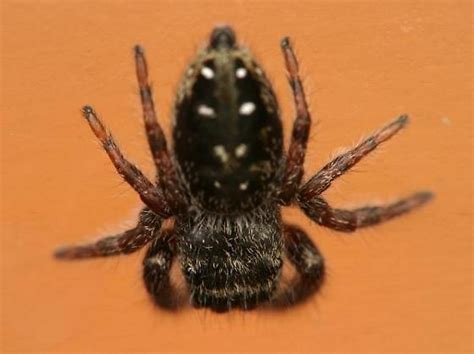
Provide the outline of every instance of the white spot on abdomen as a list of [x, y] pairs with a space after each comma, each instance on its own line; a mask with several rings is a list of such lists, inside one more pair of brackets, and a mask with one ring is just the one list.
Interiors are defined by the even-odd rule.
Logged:
[[207, 117], [214, 118], [215, 116], [215, 112], [213, 108], [202, 104], [203, 105], [199, 105], [197, 111], [199, 115]]
[[247, 190], [248, 188], [249, 182], [247, 181], [244, 182], [239, 184], [239, 189], [243, 191]]
[[211, 79], [214, 78], [214, 72], [211, 68], [207, 67], [203, 67], [201, 70], [201, 74], [207, 79]]
[[238, 158], [242, 157], [246, 154], [247, 150], [247, 145], [243, 144], [239, 144], [235, 149], [235, 156]]
[[243, 78], [247, 75], [247, 71], [246, 69], [241, 67], [236, 70], [236, 77], [239, 78]]
[[239, 109], [239, 114], [248, 116], [249, 115], [250, 115], [255, 111], [256, 107], [254, 103], [252, 102], [246, 102], [242, 104]]
[[229, 155], [223, 145], [215, 145], [213, 149], [214, 155], [218, 157], [221, 161], [222, 163], [226, 163], [229, 159]]

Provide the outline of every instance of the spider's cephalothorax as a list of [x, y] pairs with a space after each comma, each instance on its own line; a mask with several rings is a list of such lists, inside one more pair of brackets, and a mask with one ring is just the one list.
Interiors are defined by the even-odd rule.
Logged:
[[187, 70], [179, 91], [175, 111], [175, 122], [173, 134], [175, 155], [182, 174], [192, 196], [201, 207], [210, 211], [231, 213], [254, 209], [276, 189], [275, 181], [282, 157], [282, 131], [276, 99], [269, 83], [247, 49], [238, 47], [235, 42], [235, 37], [230, 29], [220, 28], [213, 32], [208, 46], [198, 54], [196, 59]]
[[[431, 197], [431, 192], [420, 192], [386, 205], [371, 205], [349, 210], [332, 208], [321, 195], [335, 179], [346, 172], [365, 156], [404, 127], [408, 116], [401, 116], [381, 129], [352, 149], [336, 157], [303, 183], [303, 167], [311, 120], [298, 71], [298, 64], [289, 40], [285, 38], [280, 42], [295, 103], [296, 116], [287, 153], [283, 153], [281, 124], [277, 102], [270, 84], [248, 50], [238, 45], [231, 27], [215, 27], [208, 44], [187, 69], [178, 91], [173, 128], [173, 153], [169, 152], [164, 134], [157, 120], [143, 50], [138, 45], [135, 49], [136, 69], [148, 142], [158, 171], [157, 182], [153, 183], [122, 155], [112, 136], [90, 106], [83, 107], [84, 116], [121, 176], [133, 187], [145, 204], [136, 227], [90, 244], [60, 248], [56, 253], [57, 258], [74, 259], [130, 253], [151, 242], [144, 261], [144, 277], [146, 288], [158, 304], [167, 307], [175, 305], [177, 297], [169, 278], [169, 271], [174, 260], [178, 258], [193, 305], [221, 311], [236, 307], [248, 309], [267, 301], [275, 305], [300, 303], [318, 289], [324, 278], [323, 257], [305, 232], [296, 226], [284, 224], [280, 217], [280, 207], [294, 204], [301, 208], [307, 216], [319, 225], [350, 233], [358, 228], [374, 225], [400, 215], [427, 202]], [[281, 269], [285, 258], [296, 268], [296, 277], [284, 287], [280, 281]], [[174, 227], [162, 228], [162, 220], [174, 218]]]

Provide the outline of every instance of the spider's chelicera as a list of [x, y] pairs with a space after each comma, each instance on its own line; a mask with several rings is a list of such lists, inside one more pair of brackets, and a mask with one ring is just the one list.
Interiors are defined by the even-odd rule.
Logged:
[[[283, 148], [282, 124], [276, 98], [268, 79], [247, 48], [238, 45], [233, 30], [227, 26], [214, 28], [208, 43], [186, 70], [178, 90], [174, 111], [173, 146], [169, 152], [163, 131], [157, 121], [143, 48], [135, 47], [136, 68], [147, 138], [157, 169], [157, 181], [153, 183], [122, 155], [112, 136], [90, 106], [83, 107], [83, 114], [119, 173], [138, 194], [145, 205], [135, 228], [90, 244], [60, 248], [55, 254], [60, 259], [75, 259], [131, 253], [150, 243], [143, 265], [145, 286], [157, 303], [168, 307], [173, 305], [169, 272], [174, 259], [179, 261], [193, 306], [223, 311], [233, 308], [250, 309], [263, 302], [291, 304], [301, 302], [318, 289], [324, 278], [323, 258], [317, 248], [301, 228], [281, 222], [281, 206], [297, 205], [317, 224], [344, 232], [351, 232], [359, 228], [377, 224], [407, 212], [431, 199], [430, 192], [420, 192], [386, 205], [370, 205], [351, 210], [332, 208], [321, 195], [334, 180], [346, 172], [365, 156], [404, 127], [409, 119], [402, 115], [350, 150], [336, 157], [312, 177], [303, 182], [303, 167], [311, 120], [298, 70], [298, 64], [288, 37], [280, 42], [296, 109], [296, 115], [287, 153]], [[296, 271], [294, 278], [284, 287], [281, 283], [283, 259], [288, 260]], [[162, 228], [162, 221], [170, 217], [175, 221], [171, 228]]]

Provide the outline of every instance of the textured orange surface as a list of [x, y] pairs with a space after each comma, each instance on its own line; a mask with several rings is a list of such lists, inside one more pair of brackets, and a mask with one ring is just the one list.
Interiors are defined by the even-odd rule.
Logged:
[[[62, 353], [72, 351], [265, 351], [416, 352], [437, 351], [445, 353], [472, 352], [472, 18], [471, 2], [296, 2], [198, 1], [190, 2], [58, 2], [2, 1], [2, 98], [1, 111], [2, 159], [1, 344], [3, 351], [48, 351]], [[437, 197], [430, 205], [400, 219], [349, 236], [317, 227], [293, 209], [285, 210], [284, 219], [301, 224], [318, 244], [327, 260], [329, 276], [322, 292], [307, 304], [282, 312], [258, 311], [220, 315], [188, 308], [174, 314], [153, 307], [141, 282], [142, 251], [129, 256], [73, 263], [56, 262], [51, 255], [55, 246], [86, 240], [131, 226], [141, 202], [119, 178], [78, 112], [80, 105], [93, 103], [114, 133], [125, 153], [150, 176], [154, 173], [143, 132], [131, 50], [134, 43], [142, 43], [147, 51], [161, 123], [169, 130], [172, 101], [179, 74], [216, 23], [232, 23], [241, 39], [251, 46], [274, 83], [282, 108], [287, 134], [294, 115], [279, 47], [280, 36], [291, 35], [296, 45], [315, 122], [308, 153], [307, 174], [314, 172], [342, 146], [349, 146], [402, 112], [411, 114], [411, 125], [337, 183], [326, 195], [333, 205], [348, 206], [405, 195], [419, 189], [432, 189]]]

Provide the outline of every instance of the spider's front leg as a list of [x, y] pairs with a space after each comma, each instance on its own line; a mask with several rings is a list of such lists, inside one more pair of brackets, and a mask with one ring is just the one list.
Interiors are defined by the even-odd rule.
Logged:
[[175, 229], [168, 229], [162, 231], [155, 239], [150, 246], [143, 262], [143, 278], [147, 289], [149, 293], [153, 298], [155, 303], [165, 308], [172, 309], [178, 305], [179, 300], [175, 290], [170, 283], [169, 272], [176, 253], [176, 236]]
[[139, 221], [136, 227], [120, 234], [103, 238], [95, 242], [88, 244], [62, 247], [56, 250], [54, 254], [57, 258], [70, 260], [86, 258], [111, 256], [119, 254], [129, 254], [139, 249], [156, 237], [161, 227], [162, 219], [146, 207], [140, 212]]
[[325, 273], [324, 260], [319, 250], [303, 230], [296, 226], [290, 225], [284, 225], [283, 234], [285, 253], [289, 260], [295, 268], [298, 274], [297, 276], [278, 298], [274, 299], [273, 304], [277, 306], [285, 306], [300, 303], [307, 299], [310, 295], [316, 292], [321, 286], [324, 280]]
[[134, 49], [135, 53], [136, 74], [139, 87], [146, 135], [153, 158], [158, 171], [159, 183], [163, 190], [164, 195], [171, 209], [175, 211], [182, 208], [183, 194], [180, 188], [178, 177], [167, 147], [166, 138], [162, 129], [158, 122], [153, 99], [151, 85], [149, 81], [147, 65], [143, 48], [137, 45]]
[[283, 179], [281, 188], [278, 197], [282, 204], [288, 205], [292, 200], [299, 187], [304, 171], [304, 163], [311, 122], [311, 117], [309, 113], [301, 80], [299, 75], [298, 62], [292, 47], [288, 38], [284, 38], [281, 42], [281, 46], [288, 74], [288, 78], [293, 94], [296, 111], [296, 118], [294, 122]]

